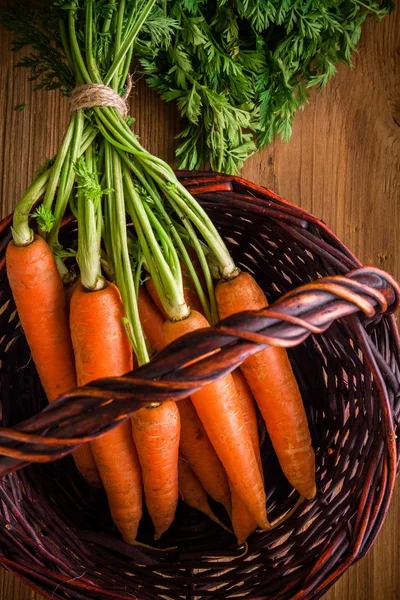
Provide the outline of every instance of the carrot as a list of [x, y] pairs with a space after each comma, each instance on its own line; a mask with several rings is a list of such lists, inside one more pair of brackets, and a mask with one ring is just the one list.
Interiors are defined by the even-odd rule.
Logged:
[[253, 531], [257, 528], [257, 523], [253, 516], [243, 502], [231, 483], [231, 505], [232, 503], [231, 519], [232, 527], [237, 540], [238, 545], [242, 545]]
[[102, 484], [99, 472], [93, 454], [90, 444], [86, 443], [77, 448], [72, 454], [76, 466], [83, 477], [92, 487], [101, 488]]
[[[57, 269], [56, 262], [49, 246], [41, 237], [36, 236], [31, 244], [24, 246], [17, 246], [12, 240], [8, 245], [6, 253], [7, 274], [19, 316], [36, 368], [49, 402], [53, 402], [60, 395], [76, 387], [76, 377], [75, 362], [68, 321], [67, 303], [63, 284]], [[89, 446], [78, 448], [73, 454], [76, 466], [88, 483], [97, 487], [102, 484]]]
[[[217, 455], [194, 408], [190, 399], [185, 399], [177, 404], [180, 416], [181, 429], [180, 434], [180, 451], [188, 462], [208, 494], [215, 500], [223, 504], [230, 513], [231, 508], [230, 493], [228, 480], [222, 464]], [[150, 342], [157, 350], [161, 350], [165, 345], [164, 332], [163, 328], [164, 320], [144, 287], [142, 285], [139, 289], [139, 313], [144, 331]], [[162, 321], [160, 332], [160, 320]]]
[[179, 457], [178, 470], [179, 491], [183, 500], [190, 506], [198, 510], [207, 516], [213, 521], [225, 529], [227, 529], [224, 525], [213, 512], [208, 500], [207, 495], [200, 482], [188, 463], [183, 457]]
[[169, 528], [173, 521], [179, 496], [178, 485], [178, 468], [180, 421], [178, 410], [174, 401], [166, 401], [161, 404], [140, 410], [132, 416], [132, 427], [134, 440], [137, 448], [143, 475], [144, 490], [147, 507], [155, 528], [155, 539], [159, 539], [162, 534]]
[[[102, 488], [102, 483], [90, 444], [83, 444], [72, 453], [76, 466], [86, 481], [93, 487]], [[71, 299], [75, 290], [80, 284], [79, 277], [71, 284], [64, 286], [66, 300], [68, 319], [69, 318]]]
[[138, 296], [138, 307], [140, 320], [144, 333], [152, 348], [157, 351], [161, 350], [165, 346], [163, 326], [165, 319], [159, 310], [144, 286], [140, 286]]
[[[119, 292], [115, 285], [109, 283], [100, 291], [86, 291], [82, 285], [77, 286], [71, 298], [70, 315], [71, 333], [75, 355], [78, 384], [83, 385], [96, 379], [121, 375], [132, 369], [132, 352], [123, 324], [124, 312]], [[142, 488], [140, 467], [132, 435], [130, 421], [126, 421], [113, 430], [97, 439], [90, 444], [108, 499], [111, 514], [115, 524], [126, 542], [133, 543], [136, 537], [139, 523], [142, 513]]]
[[[204, 313], [203, 308], [199, 298], [192, 278], [186, 264], [182, 261], [180, 261], [181, 266], [184, 294], [186, 303], [191, 310], [195, 310], [202, 314]], [[204, 276], [198, 259], [197, 254], [193, 248], [189, 247], [188, 246], [187, 251], [204, 290], [206, 288]]]
[[66, 303], [63, 284], [58, 272], [54, 258], [49, 246], [41, 237], [35, 236], [34, 241], [26, 246], [17, 246], [12, 240], [8, 245], [6, 255], [7, 274], [20, 320], [41, 381], [49, 401], [53, 401], [60, 395], [76, 387], [76, 378], [74, 358], [68, 323]]
[[[250, 436], [246, 428], [244, 418], [232, 376], [228, 375], [217, 381], [206, 386], [191, 396], [192, 401], [218, 456], [222, 463], [232, 484], [257, 521], [260, 527], [268, 529], [269, 525], [266, 513], [266, 497]], [[187, 333], [191, 331], [209, 326], [207, 320], [198, 311], [192, 311], [189, 317], [181, 321], [166, 321], [164, 327], [166, 343], [169, 343]]]
[[[137, 445], [144, 475], [144, 483], [146, 503], [155, 528], [155, 538], [159, 538], [169, 527], [173, 520], [179, 495], [178, 486], [178, 457], [181, 422], [179, 411], [175, 403], [167, 403], [156, 408], [143, 410], [133, 416], [132, 421], [133, 434]], [[156, 350], [160, 350], [165, 346], [164, 325], [164, 308], [162, 313], [158, 310], [157, 305], [161, 305], [158, 294], [151, 280], [146, 280], [153, 297], [141, 285], [138, 299], [139, 314], [144, 332], [150, 343]], [[151, 429], [152, 438], [146, 433]], [[164, 460], [160, 465], [160, 458]], [[160, 439], [163, 445], [160, 447]]]
[[[259, 439], [257, 423], [257, 419], [254, 401], [251, 391], [245, 379], [240, 370], [236, 369], [232, 374], [241, 404], [242, 411], [245, 418], [246, 426], [250, 434], [261, 476], [263, 477], [262, 467], [259, 446]], [[234, 532], [239, 545], [243, 544], [247, 538], [256, 528], [257, 524], [250, 512], [244, 504], [234, 488], [231, 485], [232, 499], [232, 507], [231, 520]]]
[[181, 422], [180, 449], [181, 453], [194, 472], [203, 488], [214, 500], [223, 504], [230, 514], [231, 509], [231, 505], [229, 483], [224, 468], [213, 447], [210, 441], [202, 423], [190, 399], [188, 398], [177, 403], [178, 409], [180, 414]]
[[236, 389], [238, 393], [242, 411], [244, 415], [247, 429], [248, 429], [252, 441], [253, 447], [257, 449], [256, 456], [259, 466], [261, 466], [261, 458], [259, 448], [259, 439], [256, 410], [253, 395], [245, 378], [239, 369], [235, 369], [232, 373]]
[[166, 320], [167, 316], [164, 308], [160, 298], [157, 291], [156, 287], [152, 278], [150, 276], [145, 282], [145, 284], [147, 291], [161, 313]]
[[[307, 419], [300, 392], [285, 349], [271, 347], [247, 359], [240, 367], [252, 391], [260, 410], [282, 469], [289, 482], [303, 496], [308, 499], [313, 498], [316, 492], [315, 473], [315, 457], [311, 442]], [[216, 295], [220, 319], [245, 310], [255, 310], [265, 308], [267, 303], [264, 293], [250, 274], [242, 272], [234, 279], [217, 283]]]

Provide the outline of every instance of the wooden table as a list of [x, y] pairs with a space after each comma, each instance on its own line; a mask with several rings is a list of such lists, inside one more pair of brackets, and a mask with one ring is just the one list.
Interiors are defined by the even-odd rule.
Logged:
[[[270, 187], [283, 196], [303, 206], [326, 221], [363, 262], [380, 266], [400, 279], [400, 259], [397, 255], [400, 230], [400, 10], [379, 24], [370, 21], [365, 27], [354, 69], [341, 66], [337, 75], [322, 93], [314, 96], [306, 109], [295, 118], [293, 137], [288, 145], [277, 141], [248, 161], [243, 170], [243, 176]], [[31, 84], [26, 81], [27, 72], [13, 69], [18, 57], [8, 52], [10, 36], [0, 28], [0, 170], [1, 212], [3, 216], [10, 212], [40, 163], [55, 153], [67, 120], [67, 102], [56, 93], [33, 92]], [[359, 563], [348, 571], [326, 596], [326, 600], [398, 600], [400, 596], [400, 491], [399, 484], [386, 522], [371, 552]], [[169, 161], [173, 161], [174, 134], [179, 128], [174, 106], [161, 103], [156, 95], [147, 90], [143, 81], [138, 81], [131, 99], [131, 114], [137, 118], [136, 128], [145, 147]], [[12, 576], [2, 570], [0, 574], [0, 600], [42, 600], [39, 596], [28, 589]], [[23, 112], [15, 111], [15, 107], [27, 103]]]

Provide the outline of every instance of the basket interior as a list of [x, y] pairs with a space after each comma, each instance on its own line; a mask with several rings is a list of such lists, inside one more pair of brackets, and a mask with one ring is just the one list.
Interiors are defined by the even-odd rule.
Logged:
[[[247, 549], [236, 547], [233, 536], [220, 529], [194, 510], [180, 504], [175, 523], [158, 547], [171, 549], [161, 552], [128, 546], [120, 540], [109, 515], [104, 494], [88, 488], [76, 470], [70, 457], [48, 464], [36, 464], [3, 479], [0, 486], [2, 555], [29, 573], [29, 581], [55, 598], [86, 598], [195, 599], [215, 598], [290, 599], [312, 580], [315, 593], [306, 597], [317, 597], [324, 592], [323, 579], [352, 547], [357, 529], [360, 499], [367, 482], [377, 489], [384, 469], [379, 392], [361, 347], [354, 334], [354, 324], [358, 316], [333, 325], [324, 335], [313, 336], [289, 353], [305, 404], [317, 462], [317, 498], [301, 506], [289, 520], [272, 532], [256, 532], [250, 537]], [[337, 264], [341, 251], [318, 225], [294, 220], [290, 222], [262, 214], [248, 203], [247, 211], [203, 195], [202, 201], [224, 238], [238, 265], [253, 273], [271, 302], [298, 285], [338, 271]], [[5, 276], [1, 292], [1, 381], [2, 425], [9, 427], [38, 412], [46, 403], [24, 336], [17, 326], [18, 320]], [[298, 496], [283, 476], [266, 434], [261, 450], [271, 520], [293, 506]], [[370, 338], [386, 361], [392, 356], [389, 320], [379, 318], [367, 325]], [[151, 523], [145, 515], [137, 539], [153, 546]], [[71, 223], [63, 229], [63, 237], [71, 244], [75, 226]], [[372, 525], [360, 551], [366, 550], [375, 535]], [[327, 558], [317, 575], [313, 574], [317, 559], [326, 554]], [[308, 244], [304, 232], [321, 240], [321, 246]], [[351, 267], [349, 255], [342, 251], [343, 271]], [[325, 250], [328, 243], [332, 245], [332, 261]], [[398, 375], [398, 365], [392, 361], [393, 372]], [[371, 459], [375, 462], [372, 480], [371, 475]], [[57, 573], [70, 582], [55, 579]]]

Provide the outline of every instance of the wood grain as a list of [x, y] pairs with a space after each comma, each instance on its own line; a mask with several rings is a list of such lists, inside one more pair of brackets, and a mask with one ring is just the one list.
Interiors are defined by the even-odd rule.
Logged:
[[[301, 205], [326, 221], [363, 262], [380, 266], [400, 279], [400, 259], [396, 253], [400, 227], [400, 10], [379, 24], [371, 21], [366, 25], [354, 68], [340, 67], [337, 75], [322, 93], [314, 94], [307, 108], [296, 117], [292, 139], [288, 145], [277, 141], [248, 161], [243, 170], [244, 176], [272, 188], [283, 196]], [[8, 52], [10, 36], [0, 29], [0, 186], [1, 212], [3, 216], [10, 212], [40, 163], [55, 153], [67, 120], [67, 104], [57, 93], [33, 92], [24, 72], [13, 69], [17, 58]], [[398, 486], [386, 522], [371, 552], [347, 572], [326, 595], [326, 600], [398, 600], [400, 596], [400, 491]], [[131, 114], [137, 118], [136, 128], [146, 148], [173, 162], [173, 135], [180, 129], [174, 106], [166, 106], [138, 79], [131, 101]], [[3, 570], [0, 574], [0, 600], [42, 600]], [[24, 103], [28, 106], [23, 112], [15, 112], [15, 107]]]

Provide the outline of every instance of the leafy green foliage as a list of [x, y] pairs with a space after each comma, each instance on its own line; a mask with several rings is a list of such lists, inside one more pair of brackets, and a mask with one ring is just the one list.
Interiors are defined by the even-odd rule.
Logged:
[[[106, 74], [114, 58], [113, 45], [115, 41], [115, 33], [111, 28], [112, 19], [118, 8], [118, 2], [107, 0], [57, 0], [51, 4], [45, 3], [33, 3], [29, 0], [11, 0], [6, 7], [0, 7], [0, 19], [4, 26], [16, 34], [11, 49], [16, 52], [28, 46], [30, 54], [19, 61], [16, 66], [29, 68], [31, 72], [30, 79], [38, 82], [35, 88], [49, 90], [58, 89], [65, 95], [69, 95], [76, 84], [75, 72], [68, 60], [68, 30], [68, 18], [71, 7], [75, 8], [75, 26], [77, 39], [81, 46], [82, 58], [86, 62], [85, 45], [85, 8], [90, 1], [93, 5], [92, 52], [102, 78]], [[170, 45], [178, 23], [171, 17], [167, 16], [162, 8], [163, 2], [159, 1], [160, 6], [155, 5], [142, 27], [134, 45], [134, 52], [155, 58], [159, 50], [164, 49]], [[125, 19], [122, 29], [123, 37], [132, 25], [128, 14], [138, 15], [145, 4], [144, 0], [125, 0]], [[62, 29], [66, 33], [63, 40]]]
[[[360, 37], [362, 25], [367, 17], [382, 18], [393, 8], [390, 0], [180, 0], [157, 0], [134, 42], [133, 54], [138, 57], [149, 84], [167, 101], [175, 101], [182, 118], [177, 155], [180, 168], [193, 169], [208, 165], [214, 170], [234, 173], [238, 171], [247, 157], [279, 136], [287, 141], [291, 136], [294, 114], [308, 100], [310, 87], [322, 88], [336, 72], [338, 63], [343, 62], [350, 65]], [[38, 81], [36, 88], [58, 89], [68, 95], [75, 85], [75, 71], [66, 58], [69, 54], [67, 28], [71, 5], [74, 9], [75, 29], [84, 62], [91, 62], [85, 47], [85, 9], [93, 3], [92, 46], [91, 52], [101, 78], [107, 73], [114, 58], [115, 24], [119, 2], [108, 0], [59, 0], [42, 9], [27, 0], [14, 0], [0, 15], [4, 25], [16, 33], [13, 49], [17, 51], [28, 45], [34, 51], [17, 64], [31, 68], [33, 79]], [[121, 36], [126, 35], [134, 23], [129, 15], [139, 14], [146, 0], [126, 0]], [[129, 67], [130, 53], [120, 76], [123, 85]]]
[[102, 196], [110, 193], [114, 190], [108, 188], [106, 189], [102, 189], [97, 176], [98, 174], [89, 169], [83, 156], [81, 156], [76, 162], [74, 166], [75, 172], [77, 176], [77, 195], [79, 199], [81, 197], [88, 201], [92, 201], [97, 206]]
[[16, 65], [31, 69], [31, 80], [38, 82], [34, 89], [44, 89], [49, 90], [58, 89], [64, 94], [68, 94], [74, 86], [74, 77], [65, 60], [58, 25], [59, 9], [54, 6], [46, 6], [21, 0], [15, 0], [6, 7], [0, 7], [0, 19], [6, 28], [14, 32], [16, 36], [12, 44], [12, 49], [15, 53], [25, 47], [30, 47], [32, 52], [29, 56], [22, 58]]
[[55, 217], [51, 210], [47, 207], [42, 204], [40, 204], [36, 210], [32, 215], [36, 219], [38, 226], [42, 231], [46, 232], [50, 232], [53, 226], [55, 221]]
[[360, 37], [362, 24], [368, 16], [380, 19], [392, 9], [392, 2], [375, 0], [266, 0], [219, 0], [212, 2], [205, 0], [173, 0], [165, 4], [168, 14], [179, 26], [170, 45], [154, 54], [139, 50], [140, 60], [149, 84], [167, 101], [175, 101], [182, 117], [183, 128], [179, 135], [180, 143], [177, 152], [180, 168], [198, 168], [207, 163], [215, 170], [233, 173], [240, 169], [245, 159], [279, 135], [288, 140], [291, 134], [294, 115], [307, 101], [311, 86], [323, 87], [336, 72], [337, 63], [344, 62], [351, 65], [351, 58]]

